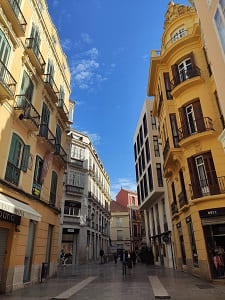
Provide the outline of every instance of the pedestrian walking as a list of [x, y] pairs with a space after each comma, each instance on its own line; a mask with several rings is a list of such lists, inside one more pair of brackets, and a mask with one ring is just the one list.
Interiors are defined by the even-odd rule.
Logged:
[[131, 274], [132, 266], [132, 260], [130, 252], [129, 251], [127, 259], [127, 264], [129, 276]]
[[104, 262], [104, 251], [102, 248], [100, 251], [100, 263], [103, 264]]
[[114, 257], [114, 261], [116, 265], [117, 263], [118, 256], [117, 253], [113, 253], [115, 254], [113, 255]]
[[136, 261], [137, 257], [135, 252], [134, 250], [131, 254], [132, 262], [133, 262], [133, 266], [137, 265], [136, 264]]
[[127, 260], [127, 254], [128, 253], [124, 252], [122, 254], [122, 272], [123, 276], [126, 276], [126, 272]]

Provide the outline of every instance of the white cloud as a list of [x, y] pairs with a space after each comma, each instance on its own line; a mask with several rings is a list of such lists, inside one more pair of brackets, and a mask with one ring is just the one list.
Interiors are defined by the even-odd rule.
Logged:
[[84, 134], [88, 135], [88, 136], [93, 144], [96, 145], [98, 145], [99, 144], [101, 139], [99, 134], [95, 133], [91, 133], [86, 131], [83, 131]]
[[92, 42], [92, 40], [89, 34], [87, 33], [81, 33], [81, 37], [83, 42], [87, 44], [91, 44]]
[[111, 195], [112, 199], [117, 199], [115, 198], [119, 191], [120, 191], [121, 187], [127, 190], [133, 191], [136, 192], [136, 183], [129, 178], [118, 178], [117, 181], [111, 184]]
[[85, 52], [85, 56], [86, 55], [91, 58], [94, 59], [96, 59], [97, 58], [99, 53], [97, 48], [93, 48]]
[[72, 41], [71, 40], [67, 38], [67, 39], [61, 41], [61, 45], [64, 51], [66, 50], [70, 50], [72, 45]]

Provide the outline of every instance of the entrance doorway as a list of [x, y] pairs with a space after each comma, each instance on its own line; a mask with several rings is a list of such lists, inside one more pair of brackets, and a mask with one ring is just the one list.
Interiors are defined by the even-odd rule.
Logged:
[[3, 287], [3, 279], [4, 267], [6, 254], [7, 248], [7, 243], [8, 239], [9, 229], [5, 228], [0, 228], [0, 293], [3, 292], [4, 292]]
[[28, 233], [26, 250], [24, 262], [24, 269], [23, 282], [25, 283], [30, 281], [31, 270], [32, 266], [33, 248], [34, 241], [35, 227], [35, 222], [31, 220], [29, 225], [29, 229]]

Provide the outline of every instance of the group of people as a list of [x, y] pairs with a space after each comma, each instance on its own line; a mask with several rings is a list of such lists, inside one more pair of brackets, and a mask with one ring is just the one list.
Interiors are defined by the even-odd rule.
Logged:
[[[122, 270], [123, 276], [125, 276], [127, 272], [127, 267], [128, 269], [129, 274], [131, 274], [131, 268], [135, 266], [137, 257], [135, 251], [132, 252], [128, 251], [124, 251], [120, 253], [120, 260], [122, 264]], [[116, 253], [114, 253], [114, 260], [115, 264], [117, 264], [118, 256], [118, 254]]]
[[224, 250], [223, 248], [219, 248], [215, 250], [213, 254], [213, 259], [215, 274], [216, 279], [221, 279], [225, 277], [224, 262], [225, 255]]

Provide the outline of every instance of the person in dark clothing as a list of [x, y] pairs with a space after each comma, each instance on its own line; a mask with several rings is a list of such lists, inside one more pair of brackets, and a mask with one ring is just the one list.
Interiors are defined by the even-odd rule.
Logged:
[[100, 251], [100, 259], [101, 259], [100, 263], [103, 264], [104, 262], [104, 251], [102, 248]]
[[132, 264], [132, 258], [130, 253], [128, 253], [127, 260], [128, 274], [131, 274]]
[[114, 257], [114, 261], [116, 265], [117, 263], [118, 256], [117, 253], [113, 253], [115, 254], [113, 255]]
[[122, 252], [124, 253], [121, 253], [122, 259], [122, 270], [123, 276], [126, 276], [126, 272], [127, 258], [126, 252]]
[[133, 266], [135, 266], [136, 262], [136, 258], [137, 258], [135, 251], [133, 251], [131, 255], [132, 261], [133, 262]]

